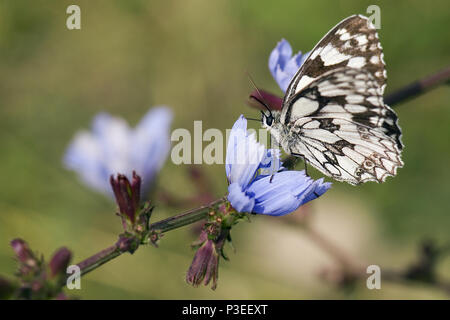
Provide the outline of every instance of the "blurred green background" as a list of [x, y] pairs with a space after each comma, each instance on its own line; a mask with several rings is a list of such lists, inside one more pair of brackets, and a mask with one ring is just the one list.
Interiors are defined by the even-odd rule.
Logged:
[[[156, 1], [128, 0], [76, 1], [81, 8], [82, 29], [70, 31], [66, 28], [66, 9], [73, 1], [46, 1], [0, 0], [0, 274], [11, 275], [16, 268], [9, 242], [13, 237], [22, 237], [47, 257], [60, 246], [67, 245], [74, 253], [74, 263], [113, 243], [121, 227], [112, 200], [90, 190], [78, 181], [76, 174], [63, 169], [61, 159], [68, 144], [79, 128], [89, 128], [92, 117], [101, 110], [126, 118], [133, 126], [151, 106], [165, 104], [173, 108], [175, 116], [172, 128], [193, 128], [193, 120], [203, 120], [203, 128], [230, 128], [239, 115], [256, 116], [257, 112], [244, 104], [247, 96], [252, 89], [245, 71], [250, 73], [260, 87], [281, 94], [267, 67], [269, 53], [281, 38], [286, 38], [296, 50], [309, 51], [328, 30], [342, 19], [356, 13], [366, 14], [366, 8], [376, 1], [236, 1], [224, 0]], [[190, 288], [183, 279], [194, 254], [189, 245], [196, 237], [189, 227], [165, 234], [159, 249], [143, 247], [133, 255], [126, 254], [83, 278], [81, 291], [69, 292], [83, 298], [130, 299], [215, 299], [410, 298], [449, 298], [442, 292], [424, 285], [402, 285], [382, 282], [382, 290], [367, 290], [364, 280], [352, 291], [337, 289], [317, 276], [325, 268], [333, 268], [334, 262], [300, 229], [281, 222], [285, 220], [257, 216], [249, 223], [241, 223], [232, 231], [236, 253], [228, 246], [229, 262], [221, 261], [219, 284], [215, 292], [208, 287]], [[327, 194], [311, 206], [313, 226], [360, 261], [385, 267], [400, 268], [414, 259], [419, 241], [428, 237], [440, 244], [450, 244], [450, 129], [449, 87], [441, 87], [396, 108], [403, 131], [405, 167], [382, 185], [371, 183], [358, 187], [336, 182]], [[419, 1], [395, 1], [375, 2], [381, 7], [381, 37], [389, 78], [387, 93], [448, 65], [450, 49], [450, 6], [447, 0], [428, 2]], [[159, 176], [159, 183], [175, 194], [189, 196], [195, 193], [184, 166], [175, 166], [169, 160]], [[204, 167], [215, 184], [215, 192], [219, 197], [227, 191], [223, 165]], [[153, 217], [158, 220], [180, 211], [160, 204]], [[450, 278], [450, 258], [439, 264], [439, 276]]]

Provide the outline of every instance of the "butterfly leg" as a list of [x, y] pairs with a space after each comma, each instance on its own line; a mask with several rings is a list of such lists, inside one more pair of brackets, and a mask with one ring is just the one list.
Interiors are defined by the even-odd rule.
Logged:
[[305, 167], [304, 171], [305, 170], [306, 177], [307, 176], [309, 177], [307, 169], [307, 162], [305, 156], [301, 154], [295, 153], [290, 153], [294, 156], [302, 158], [304, 162]]
[[[305, 172], [306, 176], [310, 177], [309, 176], [307, 169], [307, 163], [306, 159], [303, 155], [295, 153], [290, 153], [293, 155], [297, 157], [301, 157], [303, 159], [305, 167]], [[317, 198], [321, 195], [317, 194], [314, 190], [314, 194]]]
[[307, 169], [307, 164], [306, 159], [303, 155], [304, 166], [305, 170], [304, 168], [306, 176], [310, 177], [309, 176]]

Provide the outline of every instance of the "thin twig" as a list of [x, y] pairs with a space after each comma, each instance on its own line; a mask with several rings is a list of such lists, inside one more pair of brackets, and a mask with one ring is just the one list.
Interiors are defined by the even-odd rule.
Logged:
[[384, 99], [385, 103], [391, 106], [396, 106], [401, 103], [418, 95], [425, 93], [441, 84], [448, 82], [450, 78], [450, 66], [431, 75], [411, 83], [396, 91], [391, 94], [387, 95]]
[[[149, 231], [156, 231], [162, 233], [188, 225], [206, 218], [209, 211], [212, 209], [216, 208], [226, 200], [222, 198], [208, 204], [171, 217], [154, 223], [149, 226]], [[105, 263], [119, 256], [123, 253], [128, 251], [126, 247], [119, 247], [119, 243], [117, 243], [97, 253], [77, 264], [81, 270], [81, 275], [84, 275], [93, 270], [99, 267]]]
[[175, 216], [159, 221], [150, 225], [150, 230], [165, 232], [199, 221], [205, 218], [207, 213], [213, 208], [220, 204], [224, 202], [224, 199], [218, 199], [208, 204]]
[[[344, 250], [315, 230], [308, 222], [307, 224], [302, 224], [302, 228], [315, 244], [317, 244], [321, 249], [327, 253], [336, 261], [339, 266], [336, 277], [340, 282], [340, 284], [352, 282], [361, 279], [366, 279], [368, 275], [367, 274], [363, 264], [358, 262]], [[427, 266], [423, 267], [422, 261], [419, 261], [407, 266], [404, 270], [396, 270], [383, 268], [382, 273], [382, 280], [403, 284], [412, 283], [422, 283], [439, 289], [450, 295], [450, 281], [439, 279], [434, 275], [434, 264], [428, 271]], [[420, 271], [416, 274], [412, 274], [410, 270], [416, 270], [419, 268], [423, 268], [425, 273], [431, 272], [430, 277], [420, 277]], [[439, 251], [445, 253], [446, 247], [442, 247]], [[431, 263], [436, 263], [436, 261], [432, 259]], [[422, 255], [420, 259], [424, 258]]]
[[77, 264], [81, 271], [81, 275], [84, 275], [93, 270], [99, 267], [105, 263], [113, 259], [118, 256], [122, 253], [120, 249], [115, 244], [82, 261]]
[[330, 255], [339, 265], [347, 270], [352, 270], [356, 269], [356, 264], [347, 252], [346, 252], [341, 248], [324, 237], [321, 233], [316, 230], [308, 223], [303, 229], [308, 237], [324, 251]]

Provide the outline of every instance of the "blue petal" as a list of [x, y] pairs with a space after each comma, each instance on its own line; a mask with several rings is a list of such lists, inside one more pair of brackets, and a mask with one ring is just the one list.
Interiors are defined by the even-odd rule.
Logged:
[[142, 191], [146, 192], [154, 180], [156, 174], [163, 166], [170, 150], [170, 127], [173, 115], [170, 109], [162, 106], [153, 108], [148, 112], [140, 122], [132, 134], [130, 160], [134, 170], [142, 177]]
[[259, 174], [264, 176], [265, 175], [272, 175], [277, 172], [283, 169], [282, 166], [281, 158], [281, 154], [279, 149], [267, 149], [263, 159], [261, 161], [259, 168]]
[[265, 154], [265, 149], [263, 145], [257, 142], [254, 134], [248, 134], [247, 129], [247, 123], [245, 118], [241, 115], [239, 119], [237, 120], [230, 133], [227, 147], [226, 164], [225, 164], [227, 176], [229, 183], [238, 183], [244, 190], [254, 177]]
[[325, 183], [323, 182], [323, 178], [316, 180], [312, 186], [311, 187], [309, 191], [305, 196], [302, 201], [302, 205], [310, 201], [315, 199], [323, 194], [330, 188], [331, 188], [331, 183], [327, 182]]
[[67, 167], [77, 172], [85, 183], [91, 187], [103, 193], [112, 195], [109, 179], [110, 175], [119, 173], [124, 174], [131, 180], [133, 169], [141, 176], [143, 183], [142, 191], [144, 197], [144, 192], [153, 181], [156, 173], [161, 167], [170, 149], [170, 141], [169, 132], [172, 115], [168, 109], [163, 107], [153, 109], [146, 115], [135, 129], [131, 129], [123, 119], [114, 117], [106, 113], [100, 113], [93, 119], [92, 133], [84, 131], [77, 134], [68, 148], [64, 157], [64, 162]]
[[247, 193], [243, 191], [240, 185], [236, 183], [233, 183], [228, 186], [228, 194], [227, 198], [233, 208], [239, 212], [252, 212], [255, 204], [255, 200], [252, 196], [251, 193]]
[[81, 179], [90, 187], [100, 192], [107, 194], [109, 193], [109, 175], [103, 163], [103, 159], [97, 141], [91, 133], [85, 131], [77, 133], [77, 134], [67, 149], [63, 159], [64, 164], [66, 168], [76, 171], [79, 173]]
[[282, 40], [278, 42], [276, 47], [273, 50], [270, 55], [269, 60], [269, 68], [273, 76], [275, 77], [276, 72], [278, 68], [283, 69], [284, 69], [285, 65], [292, 55], [292, 49], [289, 43], [289, 42], [284, 39], [282, 39]]
[[309, 53], [302, 55], [300, 50], [296, 55], [292, 56], [292, 49], [288, 41], [282, 39], [271, 53], [269, 59], [269, 70], [271, 71], [272, 75], [279, 86], [285, 93], [292, 79], [306, 59]]
[[241, 134], [242, 136], [246, 135], [247, 125], [247, 121], [242, 114], [238, 119], [234, 124], [231, 130], [228, 140], [226, 156], [225, 164], [226, 176], [228, 177], [230, 176], [232, 159], [236, 158], [235, 157], [235, 151], [237, 147], [237, 144], [239, 140], [243, 139], [243, 137], [233, 137]]
[[305, 175], [303, 171], [284, 171], [278, 173], [273, 176], [268, 176], [253, 182], [246, 191], [254, 195], [256, 201], [252, 212], [257, 213], [278, 216], [284, 215], [294, 211], [303, 204], [315, 198], [314, 192], [321, 196], [330, 186], [330, 184], [323, 184], [321, 180], [315, 181]]
[[129, 159], [130, 149], [130, 141], [132, 137], [130, 129], [128, 125], [124, 119], [112, 116], [106, 113], [100, 113], [94, 118], [92, 127], [94, 137], [100, 150], [101, 158], [101, 163], [108, 175], [119, 173], [126, 174], [130, 179], [133, 169], [132, 164]]

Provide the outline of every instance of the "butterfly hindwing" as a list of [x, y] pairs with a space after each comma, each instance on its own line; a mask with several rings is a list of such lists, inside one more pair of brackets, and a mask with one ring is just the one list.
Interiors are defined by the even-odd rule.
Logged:
[[[383, 182], [387, 176], [395, 176], [397, 168], [403, 166], [399, 153], [394, 141], [381, 134], [377, 130], [358, 125], [347, 120], [326, 118], [311, 118], [305, 124], [306, 128], [301, 128], [301, 138], [291, 143], [289, 147], [291, 154], [302, 154], [310, 164], [323, 173], [330, 176], [339, 181], [344, 181], [354, 184], [358, 184], [369, 181]], [[318, 125], [324, 127], [334, 127], [334, 132], [326, 129], [313, 128]]]

